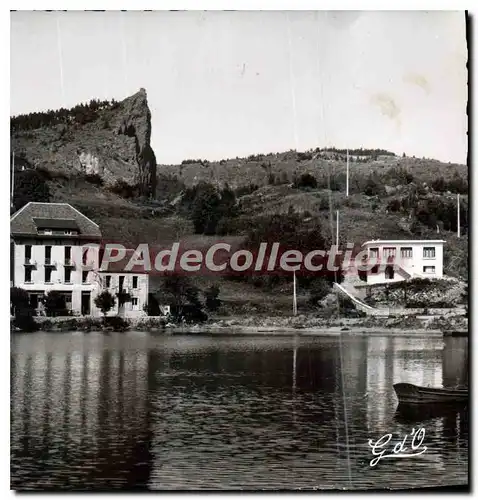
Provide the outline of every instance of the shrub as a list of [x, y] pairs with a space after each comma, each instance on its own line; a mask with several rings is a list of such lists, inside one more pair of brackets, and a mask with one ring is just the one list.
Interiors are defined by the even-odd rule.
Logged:
[[401, 211], [402, 206], [401, 201], [400, 199], [395, 198], [391, 200], [390, 200], [387, 205], [387, 210], [391, 212], [397, 212]]
[[220, 291], [218, 286], [213, 285], [204, 291], [205, 301], [206, 308], [210, 311], [217, 311], [221, 304], [221, 300], [218, 298]]
[[116, 300], [114, 296], [109, 292], [105, 290], [97, 296], [94, 300], [95, 304], [101, 311], [105, 317], [108, 312], [115, 306]]
[[64, 295], [57, 291], [53, 290], [46, 295], [45, 302], [45, 308], [48, 315], [53, 317], [60, 316], [65, 316], [69, 314], [69, 312], [66, 307], [66, 300]]
[[103, 184], [103, 179], [99, 174], [95, 173], [93, 174], [87, 174], [84, 176], [85, 180], [91, 184], [99, 186], [102, 186]]
[[309, 293], [309, 303], [314, 306], [315, 306], [329, 294], [331, 289], [329, 283], [322, 279], [318, 279], [313, 282], [310, 288]]
[[312, 175], [308, 173], [304, 173], [298, 178], [294, 184], [294, 187], [296, 187], [300, 189], [308, 188], [312, 189], [316, 189], [318, 184], [317, 183], [317, 179]]
[[376, 179], [372, 176], [369, 176], [365, 184], [364, 190], [364, 194], [368, 196], [377, 196], [383, 194], [384, 190], [384, 186]]
[[12, 287], [10, 293], [10, 300], [12, 308], [12, 312], [16, 317], [16, 313], [22, 310], [29, 308], [29, 296], [27, 292], [23, 289], [19, 287]]
[[108, 328], [112, 328], [116, 331], [123, 331], [129, 328], [129, 322], [123, 318], [119, 316], [115, 316], [107, 317], [105, 316], [103, 319], [103, 323], [104, 327]]
[[18, 210], [29, 202], [50, 202], [51, 194], [45, 178], [41, 173], [36, 170], [31, 169], [16, 173], [15, 180], [13, 201], [16, 210]]
[[18, 313], [13, 321], [13, 326], [19, 329], [24, 332], [32, 332], [38, 330], [38, 325], [33, 316], [31, 311], [22, 310], [24, 311]]
[[123, 198], [135, 198], [139, 196], [140, 191], [140, 187], [138, 184], [132, 185], [122, 179], [117, 179], [113, 186], [108, 189], [113, 193]]

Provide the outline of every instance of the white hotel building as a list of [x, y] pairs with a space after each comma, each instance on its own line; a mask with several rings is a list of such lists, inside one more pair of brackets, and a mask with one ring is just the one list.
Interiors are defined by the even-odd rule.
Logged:
[[131, 317], [146, 315], [143, 309], [148, 300], [149, 286], [149, 276], [143, 272], [127, 272], [116, 262], [116, 267], [99, 272], [83, 270], [82, 264], [89, 261], [88, 250], [89, 244], [100, 244], [102, 236], [99, 226], [94, 222], [67, 203], [45, 203], [31, 202], [11, 216], [11, 286], [23, 288], [28, 292], [32, 306], [37, 307], [40, 299], [53, 290], [60, 292], [65, 296], [67, 306], [75, 315], [100, 316], [102, 312], [95, 306], [94, 298], [105, 289], [114, 295], [120, 293], [129, 294], [128, 300], [120, 305], [118, 299], [114, 308], [107, 315], [120, 315]]
[[395, 282], [415, 278], [443, 278], [443, 248], [445, 241], [441, 240], [372, 240], [365, 242], [362, 246], [367, 252], [369, 260], [378, 259], [379, 265], [367, 272], [367, 284], [381, 284]]

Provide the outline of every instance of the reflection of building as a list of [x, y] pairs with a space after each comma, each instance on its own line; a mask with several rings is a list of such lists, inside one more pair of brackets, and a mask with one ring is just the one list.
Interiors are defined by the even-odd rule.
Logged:
[[[64, 339], [40, 334], [34, 338], [17, 338], [23, 345], [17, 346], [12, 356], [11, 441], [12, 485], [16, 481], [18, 487], [29, 487], [23, 481], [20, 472], [25, 464], [25, 457], [31, 457], [29, 475], [35, 488], [67, 485], [82, 489], [93, 483], [95, 488], [139, 485], [149, 478], [149, 460], [146, 454], [149, 448], [148, 407], [148, 352], [145, 346], [146, 337], [138, 337], [127, 344], [131, 349], [116, 345], [112, 349], [102, 337], [71, 337]], [[126, 471], [116, 476], [111, 476], [113, 470]]]
[[[99, 252], [91, 245], [98, 245], [102, 235], [98, 225], [67, 203], [44, 203], [30, 202], [11, 217], [11, 285], [25, 289], [29, 293], [31, 306], [37, 310], [40, 300], [52, 290], [64, 295], [67, 309], [77, 314], [99, 316], [101, 312], [94, 303], [94, 299], [101, 291], [106, 290], [118, 297], [115, 307], [109, 314], [122, 314], [129, 317], [145, 315], [144, 307], [147, 301], [149, 290], [149, 276], [141, 269], [135, 268], [128, 270], [129, 259], [118, 262], [108, 262], [109, 267], [104, 272], [98, 273], [99, 264], [90, 269], [85, 266], [93, 262], [99, 263]], [[131, 257], [132, 252], [125, 256]]]
[[369, 426], [375, 427], [384, 423], [386, 416], [394, 413], [397, 402], [392, 385], [399, 382], [408, 382], [418, 385], [440, 387], [442, 383], [442, 338], [433, 338], [413, 339], [402, 337], [389, 337], [369, 337], [368, 342], [367, 388], [367, 411]]
[[445, 387], [468, 386], [468, 375], [469, 371], [468, 360], [468, 339], [461, 337], [446, 337], [443, 339], [445, 346], [443, 352], [443, 386]]

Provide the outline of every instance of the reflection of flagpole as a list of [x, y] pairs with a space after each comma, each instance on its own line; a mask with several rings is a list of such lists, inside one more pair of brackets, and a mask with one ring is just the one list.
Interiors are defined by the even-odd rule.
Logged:
[[294, 339], [293, 361], [293, 391], [295, 391], [296, 387], [296, 380], [297, 382], [296, 375], [297, 355], [297, 350], [296, 339]]

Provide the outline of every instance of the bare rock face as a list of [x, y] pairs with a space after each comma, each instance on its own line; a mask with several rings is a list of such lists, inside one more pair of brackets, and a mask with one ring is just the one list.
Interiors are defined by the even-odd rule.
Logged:
[[151, 113], [148, 106], [146, 91], [140, 88], [140, 91], [120, 102], [102, 103], [92, 109], [85, 107], [85, 111], [64, 111], [65, 116], [57, 117], [54, 112], [48, 112], [42, 120], [29, 119], [35, 114], [12, 120], [11, 146], [17, 157], [24, 159], [36, 168], [40, 167], [53, 172], [61, 172], [67, 175], [78, 173], [100, 175], [108, 186], [120, 179], [130, 184], [139, 184], [141, 195], [148, 196], [154, 195], [156, 187], [156, 158], [150, 144], [151, 132]]

